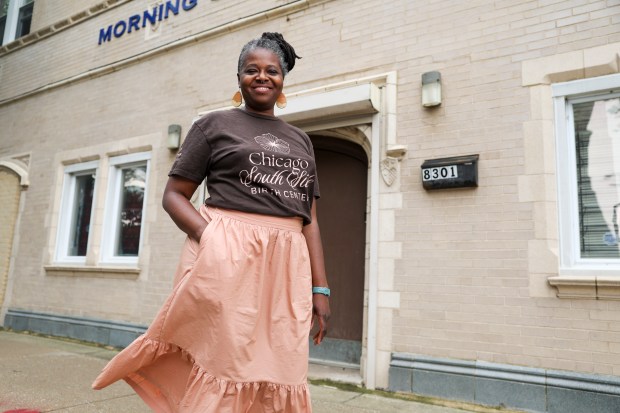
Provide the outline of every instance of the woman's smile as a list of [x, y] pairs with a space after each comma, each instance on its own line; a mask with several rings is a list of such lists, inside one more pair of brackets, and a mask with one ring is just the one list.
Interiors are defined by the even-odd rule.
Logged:
[[267, 93], [272, 89], [266, 86], [260, 85], [262, 86], [258, 86], [254, 87], [255, 90], [260, 93]]

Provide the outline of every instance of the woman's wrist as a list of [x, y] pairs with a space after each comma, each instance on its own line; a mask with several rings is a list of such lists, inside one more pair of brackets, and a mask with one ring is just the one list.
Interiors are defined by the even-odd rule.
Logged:
[[329, 288], [327, 287], [318, 286], [314, 286], [313, 288], [312, 286], [312, 293], [315, 294], [321, 294], [326, 296], [329, 297], [331, 292]]

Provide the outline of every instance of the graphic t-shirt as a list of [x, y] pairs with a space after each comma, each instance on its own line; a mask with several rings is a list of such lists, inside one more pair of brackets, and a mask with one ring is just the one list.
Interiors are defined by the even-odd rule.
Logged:
[[177, 175], [199, 183], [206, 178], [209, 197], [205, 202], [209, 206], [277, 216], [302, 216], [305, 225], [311, 221], [310, 211], [313, 199], [320, 197], [313, 149], [309, 137], [301, 130], [277, 118], [246, 112], [240, 108], [213, 112], [202, 117], [192, 125], [168, 175]]

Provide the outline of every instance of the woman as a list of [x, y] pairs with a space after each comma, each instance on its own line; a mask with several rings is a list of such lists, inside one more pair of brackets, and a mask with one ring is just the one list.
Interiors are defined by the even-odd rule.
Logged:
[[[245, 107], [210, 113], [194, 123], [172, 167], [163, 198], [163, 206], [180, 229], [188, 235], [175, 276], [173, 292], [147, 331], [112, 360], [93, 384], [98, 390], [120, 379], [125, 379], [153, 410], [160, 412], [262, 412], [312, 412], [307, 384], [308, 334], [315, 316], [320, 328], [313, 341], [318, 345], [325, 335], [330, 312], [322, 249], [314, 199], [319, 196], [312, 146], [306, 133], [274, 117], [274, 105], [285, 101], [282, 92], [284, 76], [293, 68], [297, 54], [279, 33], [264, 33], [261, 37], [246, 44], [239, 57], [237, 102], [245, 100]], [[209, 196], [198, 212], [189, 201], [199, 184], [206, 176]]]

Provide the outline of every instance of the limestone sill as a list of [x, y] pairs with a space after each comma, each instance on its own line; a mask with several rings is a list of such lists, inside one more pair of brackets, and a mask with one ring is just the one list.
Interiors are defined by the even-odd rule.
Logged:
[[43, 267], [48, 275], [66, 277], [75, 277], [106, 278], [131, 279], [137, 279], [140, 273], [140, 269], [136, 267], [121, 267], [87, 266], [48, 265]]
[[551, 286], [556, 287], [558, 291], [557, 298], [583, 299], [612, 300], [620, 300], [620, 277], [604, 276], [556, 276], [554, 277], [549, 277], [548, 281]]

